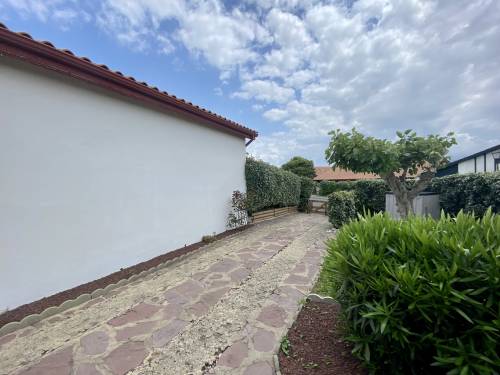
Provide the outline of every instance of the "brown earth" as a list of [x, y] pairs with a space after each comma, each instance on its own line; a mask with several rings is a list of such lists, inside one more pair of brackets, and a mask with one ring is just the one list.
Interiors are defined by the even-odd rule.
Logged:
[[287, 336], [290, 348], [288, 357], [281, 349], [279, 353], [280, 370], [283, 375], [364, 375], [368, 372], [362, 367], [360, 361], [351, 354], [352, 346], [344, 340], [342, 324], [339, 305], [313, 302], [308, 302], [303, 307], [296, 320], [290, 329]]

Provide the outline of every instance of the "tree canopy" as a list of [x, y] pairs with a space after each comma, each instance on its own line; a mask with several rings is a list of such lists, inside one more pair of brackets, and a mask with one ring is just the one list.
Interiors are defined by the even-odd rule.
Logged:
[[282, 169], [289, 171], [295, 174], [303, 177], [314, 178], [316, 175], [313, 162], [312, 160], [309, 160], [299, 156], [296, 156], [286, 163], [282, 165]]
[[[403, 132], [397, 132], [397, 140], [393, 142], [388, 140], [365, 136], [354, 129], [350, 132], [342, 132], [338, 130], [330, 132], [331, 140], [325, 153], [327, 161], [334, 167], [339, 167], [356, 172], [373, 173], [377, 174], [386, 181], [395, 195], [399, 212], [403, 218], [413, 211], [412, 200], [428, 186], [438, 167], [448, 162], [447, 154], [450, 147], [456, 143], [453, 133], [449, 133], [445, 136], [431, 135], [425, 137], [419, 136], [412, 130], [407, 130]], [[410, 187], [406, 182], [408, 176], [416, 177], [416, 182]]]

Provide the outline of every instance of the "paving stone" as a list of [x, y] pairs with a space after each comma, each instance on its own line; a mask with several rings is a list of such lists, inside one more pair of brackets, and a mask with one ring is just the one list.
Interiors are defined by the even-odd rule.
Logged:
[[184, 304], [190, 301], [191, 300], [187, 298], [178, 293], [172, 289], [171, 289], [164, 293], [165, 298], [169, 303], [178, 304]]
[[252, 338], [254, 349], [260, 352], [270, 352], [274, 349], [276, 342], [276, 338], [273, 332], [263, 329], [259, 328]]
[[151, 333], [154, 329], [156, 322], [142, 322], [130, 327], [126, 327], [117, 331], [116, 334], [116, 341], [126, 341], [133, 337], [139, 336], [144, 334]]
[[282, 245], [272, 244], [265, 244], [264, 247], [264, 249], [268, 250], [277, 251], [282, 249], [283, 247]]
[[280, 327], [284, 325], [285, 321], [286, 314], [283, 308], [275, 304], [267, 306], [263, 308], [256, 319], [267, 325], [273, 327]]
[[302, 292], [295, 288], [294, 287], [285, 285], [286, 286], [281, 286], [277, 291], [281, 294], [285, 294], [289, 297], [295, 302], [297, 302], [306, 297], [306, 295]]
[[201, 295], [200, 300], [202, 302], [208, 306], [211, 306], [216, 304], [221, 298], [230, 288], [228, 287], [222, 287], [224, 288], [217, 289], [213, 291], [207, 292]]
[[237, 267], [240, 264], [234, 260], [229, 258], [225, 258], [217, 262], [211, 266], [208, 270], [210, 272], [228, 272], [232, 270]]
[[80, 345], [83, 353], [89, 355], [95, 355], [103, 353], [107, 349], [109, 340], [107, 333], [103, 331], [96, 331], [84, 336], [80, 340]]
[[248, 347], [246, 343], [239, 341], [232, 345], [224, 351], [217, 362], [217, 365], [233, 368], [238, 368], [246, 357], [248, 356]]
[[174, 337], [182, 331], [187, 324], [185, 321], [176, 319], [171, 322], [164, 327], [154, 332], [152, 336], [152, 343], [154, 347], [160, 347], [164, 346]]
[[185, 297], [190, 298], [196, 298], [203, 290], [203, 289], [202, 285], [198, 282], [194, 280], [188, 280], [184, 282], [173, 288], [174, 291], [180, 294]]
[[273, 367], [267, 362], [258, 362], [249, 366], [244, 370], [243, 375], [273, 375], [274, 373]]
[[95, 364], [87, 363], [83, 363], [85, 364], [80, 364], [77, 368], [75, 372], [75, 375], [102, 375], [102, 373], [96, 368]]
[[209, 310], [209, 306], [205, 303], [201, 301], [199, 301], [187, 307], [186, 310], [188, 314], [193, 315], [198, 318], [206, 314]]
[[294, 274], [291, 274], [285, 281], [285, 283], [294, 284], [298, 284], [302, 285], [307, 284], [310, 282], [310, 278], [307, 277]]
[[208, 285], [211, 289], [219, 288], [227, 286], [229, 283], [230, 285], [230, 280], [226, 280], [224, 279], [222, 280], [215, 280], [211, 281]]
[[12, 334], [5, 335], [0, 337], [0, 348], [3, 344], [4, 345], [11, 341], [15, 338], [16, 338], [16, 334], [14, 333], [10, 333]]
[[70, 375], [72, 371], [73, 363], [73, 347], [69, 347], [67, 348], [49, 355], [45, 357], [39, 362], [33, 366], [18, 373], [18, 375]]
[[131, 341], [123, 344], [114, 350], [104, 359], [104, 363], [108, 366], [114, 375], [121, 375], [125, 374], [139, 365], [143, 362], [147, 355], [147, 352], [143, 342], [135, 341]]
[[179, 317], [182, 313], [184, 309], [183, 310], [183, 306], [175, 303], [169, 303], [164, 307], [162, 308], [163, 314], [163, 319], [165, 320], [169, 320], [173, 318]]
[[140, 303], [122, 315], [112, 319], [107, 323], [116, 327], [141, 320], [145, 320], [150, 318], [157, 312], [162, 308], [156, 305], [153, 305], [145, 303]]
[[239, 268], [238, 268], [229, 273], [229, 275], [234, 282], [239, 282], [245, 279], [250, 275], [250, 271], [248, 269], [241, 267]]
[[306, 271], [306, 269], [305, 264], [297, 264], [292, 271], [292, 273], [305, 273]]

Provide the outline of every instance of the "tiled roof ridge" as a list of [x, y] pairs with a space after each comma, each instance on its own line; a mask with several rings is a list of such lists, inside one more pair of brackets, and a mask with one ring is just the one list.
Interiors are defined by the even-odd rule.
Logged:
[[[94, 70], [93, 74], [102, 78], [115, 81], [114, 83], [124, 85], [123, 90], [129, 89], [154, 99], [170, 106], [204, 119], [227, 129], [234, 133], [237, 133], [251, 139], [255, 139], [259, 133], [236, 122], [215, 113], [185, 100], [177, 97], [165, 91], [160, 91], [156, 86], [150, 86], [145, 82], [138, 82], [133, 76], [126, 77], [121, 71], [114, 71], [104, 64], [98, 64], [83, 56], [76, 56], [71, 50], [65, 49], [58, 49], [51, 42], [45, 41], [37, 41], [29, 34], [25, 32], [14, 32], [2, 23], [0, 23], [0, 55], [5, 54], [31, 62], [37, 65], [48, 67], [41, 60], [37, 61], [30, 56], [21, 55], [13, 53], [10, 49], [2, 47], [5, 43], [28, 50], [36, 55], [44, 55], [43, 58], [49, 58], [63, 64], [72, 64], [74, 69], [83, 69], [85, 68]], [[79, 78], [84, 79], [74, 74], [69, 74], [75, 78]], [[79, 65], [75, 68], [75, 64]]]

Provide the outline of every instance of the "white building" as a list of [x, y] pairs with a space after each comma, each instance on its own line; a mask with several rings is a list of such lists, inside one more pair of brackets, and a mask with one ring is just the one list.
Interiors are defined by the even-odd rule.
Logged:
[[247, 139], [254, 140], [258, 133], [243, 126], [113, 71], [74, 55], [69, 51], [56, 49], [50, 43], [34, 41], [29, 35], [11, 32], [0, 24], [0, 174], [0, 310], [15, 307], [85, 283], [162, 254], [200, 241], [203, 235], [224, 232], [233, 190], [245, 191], [244, 169]]
[[438, 170], [437, 175], [439, 177], [452, 174], [458, 174], [500, 171], [500, 144], [487, 149], [449, 163], [445, 167]]

